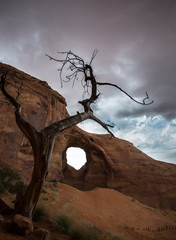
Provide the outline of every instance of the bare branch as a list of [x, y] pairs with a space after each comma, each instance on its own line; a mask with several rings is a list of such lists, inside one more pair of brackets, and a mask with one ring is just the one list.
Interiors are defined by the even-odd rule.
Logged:
[[113, 134], [108, 128], [109, 127], [113, 128], [114, 126], [104, 123], [99, 119], [93, 115], [91, 115], [90, 119], [94, 120], [95, 121], [102, 126], [105, 130], [111, 134], [111, 136], [115, 137]]
[[[47, 54], [44, 54], [51, 60], [57, 61], [58, 62], [62, 64], [60, 68], [57, 70], [61, 73], [60, 74], [61, 87], [63, 87], [63, 82], [68, 82], [72, 80], [74, 85], [75, 80], [78, 78], [78, 74], [81, 73], [85, 72], [84, 71], [85, 64], [82, 58], [75, 54], [70, 51], [66, 52], [57, 52], [63, 55], [65, 55], [65, 58], [63, 59], [58, 59], [54, 58]], [[70, 70], [71, 72], [71, 74], [66, 75], [66, 79], [68, 80], [64, 80], [62, 76], [63, 71], [67, 64], [68, 64], [68, 66], [67, 70]]]
[[77, 114], [64, 119], [56, 122], [43, 129], [42, 129], [41, 133], [43, 134], [45, 132], [51, 136], [55, 138], [60, 133], [66, 129], [67, 129], [87, 119], [89, 119], [92, 114], [92, 112], [88, 111], [90, 112], [83, 112], [81, 113], [77, 112]]
[[92, 63], [92, 62], [96, 56], [98, 52], [98, 50], [96, 49], [94, 49], [91, 60], [89, 64], [90, 66]]
[[7, 74], [7, 73], [8, 72], [4, 73], [1, 77], [0, 87], [2, 92], [4, 95], [11, 103], [16, 109], [16, 110], [20, 112], [21, 110], [21, 106], [10, 94], [6, 91], [5, 86]]
[[[3, 94], [7, 99], [16, 109], [15, 114], [16, 118], [16, 122], [18, 126], [20, 129], [29, 140], [30, 141], [32, 146], [35, 152], [36, 148], [36, 139], [39, 136], [37, 131], [36, 130], [30, 123], [23, 119], [20, 113], [21, 111], [21, 106], [13, 96], [12, 96], [6, 91], [5, 87], [6, 81], [7, 73], [6, 71], [1, 77], [0, 87]], [[19, 91], [17, 96], [19, 96], [20, 92]]]
[[117, 85], [116, 84], [108, 83], [104, 82], [106, 83], [97, 82], [97, 85], [103, 85], [116, 87], [118, 89], [126, 95], [135, 102], [142, 105], [149, 105], [153, 103], [153, 100], [148, 103], [145, 102], [145, 100], [149, 99], [148, 93], [146, 91], [146, 96], [143, 100], [143, 102], [140, 102], [135, 99], [125, 91]]

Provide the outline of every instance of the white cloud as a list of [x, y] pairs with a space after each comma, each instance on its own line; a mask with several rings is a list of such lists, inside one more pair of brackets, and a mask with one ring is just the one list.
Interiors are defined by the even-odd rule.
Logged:
[[130, 141], [131, 142], [137, 147], [150, 156], [158, 160], [175, 163], [176, 165], [176, 151], [175, 144], [176, 140], [175, 127], [174, 125], [173, 127], [172, 122], [165, 121], [167, 120], [160, 116], [149, 117], [143, 116], [144, 117], [139, 117], [128, 121], [128, 128], [122, 129], [120, 131], [116, 132], [116, 136]]
[[171, 134], [169, 134], [170, 130], [169, 132], [170, 126], [170, 124], [169, 124], [163, 129], [162, 129], [161, 133], [161, 137], [169, 137], [167, 136]]

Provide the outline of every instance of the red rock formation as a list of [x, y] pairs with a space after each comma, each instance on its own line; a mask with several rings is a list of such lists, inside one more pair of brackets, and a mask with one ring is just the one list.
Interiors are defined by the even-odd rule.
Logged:
[[[82, 130], [75, 126], [59, 135], [56, 141], [54, 148], [48, 179], [53, 179], [62, 180], [66, 183], [83, 190], [92, 189], [96, 187], [100, 187], [113, 188], [125, 194], [133, 197], [140, 201], [153, 207], [176, 210], [175, 200], [176, 198], [176, 165], [157, 161], [151, 158], [133, 146], [130, 142], [116, 138], [110, 139], [110, 135], [106, 135], [90, 134]], [[4, 64], [0, 64], [0, 75], [4, 70], [15, 71], [19, 74], [16, 78], [23, 77], [23, 85], [21, 94], [18, 100], [21, 103], [23, 115], [39, 130], [50, 123], [64, 118], [68, 116], [65, 99], [59, 94], [48, 86], [48, 84], [19, 71], [19, 70]], [[28, 142], [17, 127], [14, 118], [13, 108], [5, 102], [0, 92], [0, 105], [1, 109], [0, 116], [0, 165], [3, 166], [7, 165], [12, 168], [17, 170], [21, 175], [27, 179], [30, 177], [33, 164], [33, 157], [30, 146]], [[85, 150], [87, 158], [87, 163], [78, 171], [67, 164], [66, 151], [68, 147], [79, 147]]]

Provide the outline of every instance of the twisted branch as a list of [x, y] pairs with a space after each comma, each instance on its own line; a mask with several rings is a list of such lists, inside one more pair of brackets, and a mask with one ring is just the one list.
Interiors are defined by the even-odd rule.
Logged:
[[106, 83], [97, 82], [97, 85], [101, 85], [112, 86], [118, 89], [126, 95], [132, 100], [137, 103], [143, 105], [149, 105], [153, 103], [153, 100], [148, 103], [144, 102], [148, 99], [149, 99], [149, 96], [147, 92], [146, 93], [146, 97], [142, 100], [144, 101], [140, 102], [135, 99], [125, 91], [117, 85], [116, 84], [108, 83], [104, 82]]
[[[23, 118], [20, 113], [21, 111], [21, 106], [13, 96], [12, 96], [6, 91], [5, 86], [6, 82], [6, 78], [8, 73], [6, 72], [1, 76], [0, 87], [1, 90], [3, 94], [11, 104], [15, 107], [16, 111], [15, 110], [16, 122], [17, 124], [20, 129], [29, 140], [32, 146], [34, 151], [37, 151], [37, 147], [36, 145], [38, 139], [39, 141], [39, 135], [37, 131], [29, 122], [24, 119]], [[17, 97], [20, 93], [21, 92], [17, 92]]]
[[11, 103], [16, 109], [16, 110], [20, 112], [21, 110], [21, 106], [10, 94], [6, 91], [5, 86], [7, 74], [7, 73], [8, 72], [4, 73], [1, 77], [0, 87], [2, 92], [4, 95]]

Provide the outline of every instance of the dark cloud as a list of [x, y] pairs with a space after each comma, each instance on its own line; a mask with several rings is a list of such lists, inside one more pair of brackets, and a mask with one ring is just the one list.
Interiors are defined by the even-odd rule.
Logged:
[[174, 101], [171, 106], [171, 104], [168, 105], [167, 103], [160, 104], [157, 104], [153, 103], [153, 107], [152, 105], [148, 106], [138, 106], [134, 104], [130, 104], [130, 101], [129, 103], [127, 103], [131, 106], [129, 108], [125, 108], [123, 104], [121, 107], [117, 108], [116, 114], [115, 116], [119, 118], [122, 118], [139, 117], [143, 115], [150, 116], [160, 115], [164, 117], [165, 119], [170, 120], [175, 119], [176, 117], [175, 107], [175, 103]]

